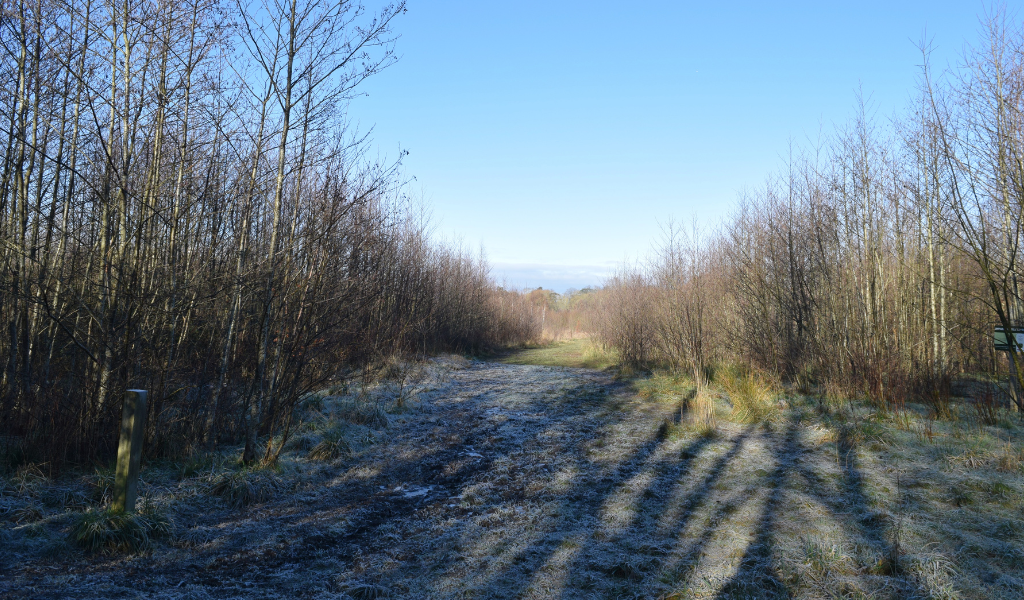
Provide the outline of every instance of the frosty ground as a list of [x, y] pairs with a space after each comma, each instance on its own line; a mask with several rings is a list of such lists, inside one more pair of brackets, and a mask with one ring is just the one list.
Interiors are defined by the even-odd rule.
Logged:
[[[728, 422], [728, 398], [719, 400], [723, 417], [713, 435], [687, 427], [680, 410], [686, 387], [645, 388], [643, 382], [616, 379], [610, 371], [450, 360], [432, 362], [398, 411], [392, 405], [384, 423], [362, 427], [363, 441], [332, 462], [306, 460], [300, 431], [289, 471], [273, 475], [276, 488], [241, 507], [210, 491], [216, 483], [200, 469], [173, 477], [144, 473], [142, 493], [169, 515], [174, 533], [145, 555], [86, 554], [63, 545], [69, 510], [45, 507], [46, 483], [6, 482], [7, 520], [0, 531], [0, 598], [486, 598], [1021, 597], [1024, 593], [1024, 518], [1020, 464], [1007, 457], [1018, 456], [1020, 427], [1010, 422], [958, 436], [955, 426], [929, 422], [926, 436], [913, 415], [896, 422], [852, 408], [843, 416], [808, 399], [790, 398], [775, 420], [750, 424]], [[335, 396], [326, 395], [310, 409], [330, 417]], [[16, 519], [34, 502], [41, 506], [32, 517]]]

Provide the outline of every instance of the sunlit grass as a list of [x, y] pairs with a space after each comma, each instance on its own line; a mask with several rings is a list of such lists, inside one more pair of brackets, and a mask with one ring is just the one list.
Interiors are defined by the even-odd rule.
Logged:
[[780, 386], [768, 376], [754, 372], [744, 373], [725, 373], [720, 378], [721, 386], [727, 395], [732, 408], [732, 417], [739, 422], [746, 423], [760, 423], [776, 419], [779, 413], [779, 404], [776, 397], [780, 391]]
[[499, 361], [507, 364], [581, 368], [606, 369], [615, 366], [617, 362], [617, 357], [614, 351], [606, 350], [590, 339], [576, 339], [568, 341], [556, 342], [536, 348], [525, 349], [516, 351], [504, 357]]

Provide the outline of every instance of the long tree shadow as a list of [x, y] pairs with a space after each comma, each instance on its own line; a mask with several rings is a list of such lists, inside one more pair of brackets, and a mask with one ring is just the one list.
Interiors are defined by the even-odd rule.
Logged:
[[[777, 563], [778, 542], [775, 538], [780, 515], [784, 509], [786, 481], [794, 477], [800, 477], [812, 490], [811, 494], [846, 534], [847, 538], [864, 540], [885, 558], [888, 551], [886, 521], [879, 513], [867, 511], [868, 500], [865, 493], [863, 475], [857, 464], [856, 445], [846, 428], [841, 429], [837, 440], [841, 469], [840, 493], [833, 495], [829, 484], [816, 472], [798, 458], [806, 450], [801, 443], [799, 421], [792, 413], [782, 443], [771, 444], [776, 465], [770, 477], [770, 488], [754, 540], [746, 549], [735, 574], [719, 591], [717, 598], [788, 598], [794, 594], [780, 575]], [[881, 574], [894, 574], [895, 566], [891, 566]]]
[[[499, 386], [476, 388], [473, 397], [487, 399], [466, 409], [446, 407], [437, 414], [458, 415], [457, 421], [437, 425], [445, 431], [444, 441], [415, 454], [390, 457], [374, 475], [324, 486], [313, 504], [271, 516], [274, 532], [289, 543], [275, 551], [263, 544], [249, 550], [251, 531], [243, 525], [256, 513], [250, 510], [229, 519], [241, 526], [224, 536], [223, 548], [202, 549], [150, 569], [154, 573], [186, 570], [185, 582], [213, 587], [248, 576], [270, 588], [280, 585], [268, 574], [273, 570], [329, 558], [341, 573], [370, 554], [397, 559], [359, 567], [362, 577], [394, 590], [415, 579], [421, 587], [417, 593], [440, 597], [450, 595], [454, 581], [475, 597], [519, 597], [537, 592], [535, 585], [547, 584], [540, 572], [559, 570], [557, 585], [548, 595], [562, 598], [601, 593], [613, 596], [657, 588], [655, 577], [670, 586], [692, 584], [693, 571], [673, 572], [676, 565], [697, 565], [707, 548], [724, 533], [723, 526], [739, 508], [764, 497], [750, 543], [742, 551], [737, 570], [718, 591], [718, 598], [760, 597], [785, 598], [793, 594], [776, 562], [778, 526], [787, 509], [786, 483], [795, 477], [806, 481], [816, 501], [849, 531], [880, 551], [885, 549], [885, 519], [864, 509], [869, 505], [851, 436], [842, 428], [837, 441], [842, 455], [839, 489], [797, 458], [802, 452], [800, 418], [793, 412], [780, 433], [751, 426], [733, 434], [709, 462], [700, 460], [714, 440], [702, 436], [679, 448], [657, 433], [658, 420], [627, 420], [625, 400], [631, 393], [611, 381], [578, 379], [554, 398], [537, 392], [518, 396], [514, 410], [522, 414], [550, 414], [550, 418], [518, 421], [528, 443], [539, 444], [542, 436], [577, 426], [591, 431], [559, 450], [564, 469], [577, 475], [563, 492], [527, 490], [542, 451], [500, 438], [502, 426], [471, 413], [487, 404], [500, 405]], [[495, 473], [520, 460], [531, 470], [501, 490], [501, 499], [481, 508], [541, 507], [548, 514], [521, 530], [507, 530], [507, 544], [468, 570], [456, 567], [470, 545], [488, 551], [487, 530], [472, 523], [472, 509], [446, 507], [467, 488], [495, 481]], [[762, 435], [775, 466], [759, 480], [767, 483], [732, 490], [725, 502], [715, 496], [730, 469], [757, 431]], [[380, 531], [414, 531], [417, 522], [448, 514], [436, 535], [460, 538], [459, 544], [417, 557], [421, 539], [382, 537]], [[596, 458], [591, 452], [598, 441], [620, 443], [625, 451]], [[394, 491], [396, 481], [430, 490], [425, 495], [408, 497]], [[641, 436], [631, 440], [616, 439], [619, 425]], [[346, 524], [326, 530], [319, 525], [335, 517]], [[231, 548], [246, 548], [229, 561], [218, 562]], [[702, 530], [693, 526], [706, 514], [709, 520]], [[189, 567], [208, 560], [201, 573]], [[274, 503], [258, 511], [273, 514]], [[415, 438], [402, 442], [412, 449]]]
[[[846, 425], [839, 428], [837, 444], [842, 474], [842, 503], [837, 508], [837, 516], [852, 516], [856, 527], [850, 528], [857, 533], [877, 551], [888, 551], [887, 524], [882, 514], [868, 510], [869, 501], [865, 491], [863, 475], [858, 465], [857, 445]], [[849, 523], [850, 519], [843, 519], [842, 522]], [[849, 510], [849, 513], [843, 513], [844, 508]]]
[[[746, 442], [754, 432], [755, 427], [750, 426], [734, 439], [732, 447], [724, 454], [718, 458], [700, 483], [694, 486], [695, 489], [681, 500], [681, 507], [667, 535], [677, 549], [676, 556], [661, 567], [661, 580], [673, 585], [681, 580], [688, 582], [696, 564], [711, 541], [718, 537], [720, 529], [712, 525], [705, 528], [697, 539], [680, 552], [678, 548], [681, 537], [691, 524], [699, 509], [707, 503], [717, 482], [743, 449]], [[756, 494], [757, 489], [749, 488], [725, 502], [717, 501], [707, 521], [711, 524], [721, 524], [731, 515], [735, 513]]]
[[[546, 530], [535, 533], [531, 542], [515, 550], [504, 558], [509, 568], [498, 570], [477, 586], [480, 591], [503, 597], [519, 597], [531, 583], [530, 575], [543, 567], [552, 557], [560, 546], [559, 541], [550, 537], [558, 537], [572, 531], [575, 535], [592, 536], [600, 526], [600, 520], [596, 517], [611, 497], [627, 482], [653, 466], [648, 463], [656, 455], [664, 442], [662, 438], [655, 436], [612, 465], [595, 469], [593, 461], [586, 454], [586, 445], [575, 448], [572, 454], [572, 465], [581, 475], [560, 500], [557, 513], [562, 516]], [[603, 435], [611, 435], [617, 420], [605, 423]], [[692, 449], [695, 455], [704, 444], [702, 440], [695, 443]]]
[[787, 425], [785, 437], [780, 444], [772, 444], [775, 466], [769, 480], [769, 490], [753, 541], [747, 547], [740, 561], [737, 571], [719, 590], [716, 598], [787, 598], [792, 596], [792, 592], [780, 578], [774, 556], [775, 535], [776, 525], [785, 495], [785, 481], [792, 468], [793, 460], [801, 451], [799, 441], [799, 424], [792, 418]]
[[[579, 574], [597, 566], [597, 573], [608, 577], [622, 579], [622, 588], [632, 587], [632, 582], [651, 577], [665, 570], [665, 561], [681, 531], [685, 530], [699, 509], [708, 499], [715, 486], [741, 451], [751, 431], [746, 429], [731, 440], [729, 449], [716, 459], [700, 480], [692, 485], [693, 491], [681, 499], [671, 493], [674, 488], [680, 486], [694, 471], [695, 463], [713, 440], [710, 436], [699, 437], [677, 453], [667, 453], [651, 470], [661, 476], [652, 478], [652, 484], [644, 490], [635, 510], [637, 516], [630, 526], [606, 542], [580, 553], [572, 565]], [[633, 554], [616, 556], [614, 549], [634, 550]], [[670, 523], [663, 522], [663, 516], [672, 513]], [[562, 596], [568, 598], [573, 590], [564, 590]]]
[[[660, 568], [671, 542], [709, 495], [712, 488], [741, 450], [751, 430], [747, 429], [731, 440], [731, 446], [708, 470], [694, 491], [683, 503], [673, 524], [659, 523], [660, 517], [669, 511], [674, 498], [671, 491], [691, 473], [694, 463], [712, 440], [702, 436], [680, 450], [662, 452], [665, 441], [660, 435], [648, 441], [597, 477], [578, 482], [562, 499], [560, 513], [589, 515], [593, 517], [583, 526], [572, 518], [562, 519], [546, 530], [536, 534], [530, 544], [513, 552], [508, 569], [497, 571], [478, 589], [504, 597], [519, 597], [529, 589], [535, 578], [523, 576], [542, 570], [552, 562], [562, 546], [553, 542], [550, 536], [571, 533], [575, 538], [574, 543], [583, 546], [558, 566], [564, 575], [561, 593], [564, 598], [599, 586], [625, 590], [641, 579], [651, 576]], [[620, 494], [634, 498], [631, 503], [632, 521], [619, 532], [603, 535], [606, 524], [598, 517]], [[630, 482], [638, 478], [646, 479], [648, 483], [639, 488], [630, 487]], [[575, 462], [583, 467], [589, 458], [576, 454]], [[620, 555], [618, 551], [629, 552], [628, 556]]]
[[[581, 482], [563, 499], [562, 504], [569, 512], [579, 511], [596, 515], [635, 477], [643, 474], [649, 482], [644, 488], [630, 491], [637, 499], [633, 508], [636, 516], [628, 527], [606, 538], [598, 538], [603, 523], [595, 519], [582, 529], [576, 523], [561, 521], [547, 531], [537, 534], [530, 545], [515, 552], [511, 562], [517, 572], [505, 570], [494, 573], [480, 591], [504, 597], [519, 597], [529, 590], [533, 580], [522, 575], [542, 570], [560, 549], [545, 534], [571, 531], [586, 538], [584, 547], [573, 553], [570, 559], [558, 565], [564, 574], [560, 597], [571, 597], [602, 586], [605, 593], [624, 593], [666, 566], [667, 545], [671, 545], [688, 526], [700, 507], [708, 502], [716, 485], [742, 450], [754, 427], [748, 427], [730, 440], [730, 445], [712, 464], [687, 495], [679, 499], [670, 492], [692, 472], [694, 463], [712, 440], [706, 437], [698, 438], [681, 450], [658, 453], [664, 441], [657, 438], [645, 443], [601, 479]], [[758, 537], [748, 550], [749, 560], [770, 547], [774, 516], [781, 502], [781, 484], [790, 465], [789, 457], [801, 451], [797, 446], [797, 423], [791, 423], [784, 443], [775, 446], [777, 470], [771, 479], [775, 484], [768, 498]], [[712, 524], [720, 521], [756, 494], [756, 490], [746, 490], [737, 498], [713, 509]], [[757, 584], [783, 586], [773, 572], [755, 574], [750, 571], [739, 575]], [[710, 525], [686, 553], [692, 555], [699, 554], [716, 532], [716, 528]], [[671, 522], [665, 523], [661, 517], [672, 512]], [[637, 540], [650, 540], [653, 544], [638, 544]]]

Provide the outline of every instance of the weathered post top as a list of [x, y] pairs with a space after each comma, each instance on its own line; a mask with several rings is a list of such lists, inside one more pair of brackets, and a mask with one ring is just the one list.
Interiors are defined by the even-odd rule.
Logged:
[[147, 390], [127, 390], [123, 405], [120, 435], [115, 473], [115, 485], [112, 508], [117, 511], [134, 512], [137, 495], [138, 476], [141, 462], [141, 454], [147, 411]]

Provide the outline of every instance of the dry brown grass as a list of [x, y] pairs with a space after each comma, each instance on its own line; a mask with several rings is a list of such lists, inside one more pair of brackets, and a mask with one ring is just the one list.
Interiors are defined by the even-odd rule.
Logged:
[[1007, 441], [995, 454], [995, 464], [1001, 472], [1018, 474], [1024, 471], [1024, 449]]
[[714, 395], [708, 389], [704, 388], [698, 390], [694, 396], [688, 403], [687, 418], [692, 427], [699, 433], [706, 436], [713, 435], [716, 431], [718, 426], [716, 410], [716, 403]]
[[779, 415], [779, 406], [777, 400], [781, 387], [775, 378], [756, 372], [751, 371], [722, 377], [721, 384], [728, 396], [732, 407], [732, 419], [742, 423], [761, 423], [777, 419]]

